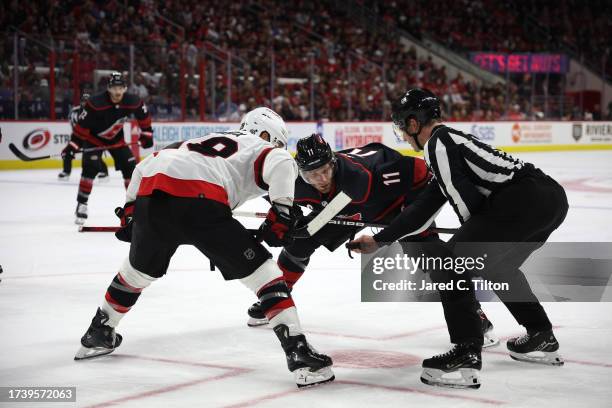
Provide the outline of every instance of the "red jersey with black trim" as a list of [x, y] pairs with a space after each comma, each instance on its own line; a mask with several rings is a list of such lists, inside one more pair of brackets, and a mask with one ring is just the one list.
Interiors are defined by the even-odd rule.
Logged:
[[109, 93], [105, 91], [89, 98], [80, 112], [76, 123], [73, 128], [73, 134], [71, 139], [81, 146], [84, 141], [96, 146], [100, 146], [120, 144], [124, 142], [123, 126], [125, 122], [134, 117], [142, 131], [152, 132], [150, 115], [145, 104], [137, 95], [125, 93], [121, 101], [116, 104], [111, 101]]
[[327, 203], [340, 191], [347, 193], [353, 200], [340, 212], [339, 216], [351, 219], [372, 222], [388, 221], [397, 215], [403, 206], [412, 202], [425, 186], [431, 177], [424, 160], [414, 157], [404, 156], [395, 150], [379, 143], [371, 143], [361, 147], [335, 152], [336, 162], [333, 187], [329, 194], [322, 194], [312, 186], [299, 177], [296, 182], [294, 202], [300, 205], [309, 207], [316, 213], [322, 210]]

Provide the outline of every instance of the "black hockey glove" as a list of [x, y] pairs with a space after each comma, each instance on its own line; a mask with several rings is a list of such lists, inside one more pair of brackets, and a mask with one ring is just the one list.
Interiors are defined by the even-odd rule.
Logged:
[[133, 219], [134, 202], [128, 202], [122, 207], [118, 207], [115, 209], [115, 213], [120, 220], [120, 224], [121, 228], [115, 233], [116, 238], [122, 241], [127, 242], [131, 242]]
[[143, 130], [141, 131], [139, 139], [142, 148], [148, 148], [152, 147], [154, 143], [153, 138], [153, 132], [151, 128], [147, 128], [149, 129]]
[[270, 209], [265, 220], [259, 228], [259, 237], [271, 247], [275, 247], [286, 246], [292, 243], [294, 239], [292, 235], [294, 231], [296, 222], [297, 220], [293, 208], [285, 205], [274, 203]]
[[72, 141], [70, 141], [67, 146], [63, 149], [61, 153], [61, 157], [65, 159], [66, 158], [74, 159], [76, 152], [81, 148], [77, 144]]

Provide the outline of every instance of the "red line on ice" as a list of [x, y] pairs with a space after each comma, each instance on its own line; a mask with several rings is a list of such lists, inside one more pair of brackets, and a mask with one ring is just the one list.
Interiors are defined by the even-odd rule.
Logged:
[[246, 372], [253, 371], [250, 369], [244, 368], [217, 364], [203, 363], [163, 358], [150, 357], [134, 355], [118, 354], [114, 354], [113, 356], [115, 359], [120, 358], [129, 358], [159, 362], [166, 363], [182, 365], [198, 366], [200, 367], [221, 369]]
[[590, 178], [580, 178], [582, 179], [568, 180], [564, 181], [561, 183], [563, 187], [570, 190], [579, 191], [591, 192], [602, 193], [612, 193], [612, 188], [603, 186], [599, 186], [589, 185], [589, 181], [595, 181], [598, 179]]
[[85, 408], [99, 408], [106, 407], [129, 401], [142, 399], [174, 391], [184, 388], [200, 384], [237, 376], [243, 373], [243, 371], [235, 371], [233, 372], [228, 372], [217, 376], [205, 378], [177, 384], [157, 389], [111, 400], [88, 406]]
[[148, 357], [133, 355], [118, 354], [113, 357], [145, 360], [172, 364], [193, 366], [229, 370], [228, 372], [216, 376], [197, 379], [190, 381], [135, 394], [103, 402], [88, 406], [85, 408], [99, 408], [106, 407], [129, 401], [141, 399], [179, 390], [183, 388], [190, 387], [196, 385], [220, 380], [238, 376], [245, 373], [252, 371], [251, 369], [214, 364], [202, 363], [161, 358]]

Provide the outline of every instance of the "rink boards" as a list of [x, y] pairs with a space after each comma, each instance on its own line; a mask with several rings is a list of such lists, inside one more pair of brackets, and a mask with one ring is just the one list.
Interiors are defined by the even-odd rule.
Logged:
[[[550, 122], [505, 121], [501, 122], [453, 122], [448, 124], [461, 131], [475, 135], [481, 140], [510, 152], [612, 149], [612, 122]], [[8, 148], [9, 143], [13, 143], [27, 156], [38, 156], [59, 154], [70, 138], [71, 129], [67, 121], [46, 122], [42, 121], [1, 121], [2, 138], [0, 144], [0, 169], [39, 168], [52, 168], [61, 166], [60, 158], [27, 162], [20, 161]], [[289, 122], [288, 126], [290, 131], [289, 150], [293, 153], [298, 139], [313, 133], [322, 133], [334, 150], [347, 149], [373, 142], [383, 143], [400, 151], [404, 154], [415, 154], [407, 142], [399, 141], [393, 133], [390, 122]], [[213, 132], [231, 131], [238, 127], [238, 123], [222, 122], [153, 122], [155, 147], [150, 149], [140, 149], [140, 155], [145, 156], [174, 142], [191, 139]], [[137, 140], [139, 131], [135, 123], [129, 121], [124, 124], [124, 133], [129, 140]], [[78, 167], [81, 161], [76, 160], [74, 165]]]

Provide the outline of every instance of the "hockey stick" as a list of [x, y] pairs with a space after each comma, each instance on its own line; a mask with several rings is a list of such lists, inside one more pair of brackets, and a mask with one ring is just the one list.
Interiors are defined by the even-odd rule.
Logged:
[[[80, 225], [78, 229], [79, 232], [114, 232], [118, 231], [121, 227], [115, 226], [84, 226]], [[215, 271], [216, 269], [215, 265], [211, 260], [210, 263], [210, 269], [211, 271]]]
[[114, 232], [118, 231], [121, 227], [117, 226], [84, 226], [80, 225], [78, 229], [79, 232]]
[[326, 225], [345, 207], [353, 200], [344, 191], [340, 191], [325, 207], [322, 211], [309, 222], [306, 226], [295, 231], [293, 235], [296, 238], [309, 238], [315, 234]]
[[[78, 227], [78, 232], [115, 232], [119, 231], [122, 227], [118, 226], [84, 226], [82, 225]], [[255, 229], [246, 229], [249, 231], [254, 235], [259, 231]]]
[[[344, 207], [350, 203], [351, 199], [347, 194], [341, 191], [329, 203], [325, 208], [304, 227], [297, 230], [293, 237], [298, 238], [307, 238], [313, 235], [330, 222]], [[79, 232], [117, 232], [121, 227], [95, 226], [79, 226]], [[263, 216], [257, 218], [266, 218], [266, 213], [255, 213]], [[249, 229], [256, 237], [258, 230]], [[242, 215], [245, 213], [239, 212], [235, 212], [234, 215]]]
[[[365, 228], [369, 227], [374, 228], [384, 228], [388, 226], [387, 224], [382, 224], [357, 221], [335, 217], [328, 221], [328, 224], [332, 224], [336, 225], [356, 227], [361, 228]], [[236, 211], [232, 214], [235, 216], [239, 216], [255, 218], [266, 218], [267, 214], [259, 212]], [[458, 230], [453, 228], [444, 228], [434, 227], [427, 230], [434, 233], [449, 234], [453, 234]]]
[[[47, 155], [41, 156], [27, 156], [16, 147], [13, 143], [9, 143], [9, 148], [13, 154], [23, 161], [33, 161], [52, 158], [55, 157], [61, 157], [61, 153]], [[118, 148], [125, 146], [131, 146], [139, 143], [135, 142], [133, 143], [120, 143], [112, 145], [106, 146], [87, 148], [76, 151], [74, 153], [86, 153], [105, 150]]]

